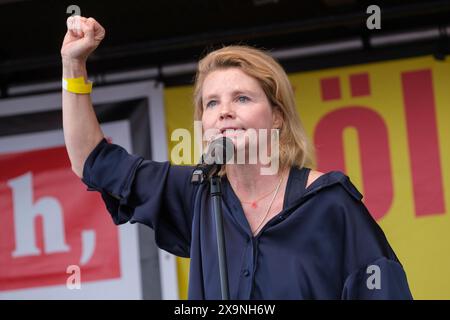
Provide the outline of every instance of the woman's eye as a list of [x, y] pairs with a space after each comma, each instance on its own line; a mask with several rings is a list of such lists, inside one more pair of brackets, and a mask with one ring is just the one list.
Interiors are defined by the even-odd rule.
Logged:
[[212, 100], [210, 101], [206, 104], [207, 109], [208, 107], [212, 107], [216, 105], [218, 103], [214, 100]]
[[242, 103], [246, 102], [250, 100], [248, 97], [244, 96], [239, 96], [238, 99], [238, 101]]

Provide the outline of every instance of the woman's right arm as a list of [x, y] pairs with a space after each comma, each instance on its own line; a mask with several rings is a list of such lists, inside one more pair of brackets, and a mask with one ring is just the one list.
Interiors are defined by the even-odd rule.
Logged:
[[[197, 188], [190, 184], [191, 167], [171, 166], [169, 162], [155, 162], [127, 152], [123, 147], [108, 142], [104, 137], [93, 108], [90, 95], [73, 93], [63, 90], [62, 96], [64, 137], [73, 172], [88, 186], [88, 190], [100, 192], [105, 204], [115, 223], [120, 224], [130, 221], [142, 223], [154, 229], [156, 242], [160, 248], [180, 256], [189, 257], [193, 213], [193, 204]], [[87, 82], [86, 60], [104, 38], [105, 31], [101, 25], [92, 18], [87, 19], [79, 16], [74, 18], [70, 17], [67, 22], [68, 28], [61, 50], [63, 70], [63, 78], [72, 78], [83, 77]]]
[[[81, 178], [83, 175], [83, 166], [88, 156], [104, 136], [96, 116], [92, 104], [90, 94], [78, 94], [69, 92], [63, 89], [62, 96], [63, 129], [65, 142], [72, 169], [77, 176]], [[63, 78], [72, 78], [83, 77], [87, 83], [86, 61], [88, 57], [97, 47], [103, 39], [105, 35], [105, 31], [103, 27], [92, 18], [86, 18], [77, 16], [67, 18], [67, 32], [64, 39], [61, 50], [63, 73]]]

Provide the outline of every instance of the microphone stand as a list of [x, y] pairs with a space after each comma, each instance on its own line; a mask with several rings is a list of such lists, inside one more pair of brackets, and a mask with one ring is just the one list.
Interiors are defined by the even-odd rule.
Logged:
[[220, 177], [215, 173], [210, 179], [210, 192], [213, 205], [213, 209], [215, 218], [217, 244], [219, 265], [219, 269], [221, 288], [222, 300], [229, 300], [228, 273], [227, 266], [226, 253], [224, 233], [223, 223], [222, 208], [222, 194], [221, 181]]
[[213, 207], [215, 221], [217, 245], [218, 252], [219, 270], [221, 290], [222, 300], [229, 300], [229, 288], [227, 264], [225, 243], [223, 223], [222, 206], [222, 191], [221, 180], [218, 174], [222, 166], [218, 164], [214, 164], [209, 166], [197, 166], [193, 173], [191, 183], [201, 184], [208, 180], [210, 187], [210, 194]]
[[233, 157], [234, 151], [234, 144], [229, 138], [223, 137], [213, 141], [210, 145], [208, 152], [202, 156], [201, 162], [195, 168], [192, 175], [191, 182], [197, 184], [201, 184], [208, 181], [210, 186], [210, 195], [214, 214], [216, 231], [220, 281], [222, 300], [230, 300], [226, 253], [224, 233], [222, 209], [222, 192], [221, 179], [218, 174], [224, 164]]

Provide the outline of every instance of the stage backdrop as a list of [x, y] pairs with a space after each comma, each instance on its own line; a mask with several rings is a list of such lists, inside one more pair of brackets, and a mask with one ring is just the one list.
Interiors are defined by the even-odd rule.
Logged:
[[[450, 299], [450, 106], [450, 61], [438, 61], [429, 56], [422, 57], [291, 74], [290, 79], [295, 90], [298, 111], [308, 133], [316, 145], [318, 159], [316, 168], [321, 171], [341, 170], [347, 174], [364, 196], [363, 201], [382, 228], [405, 268], [414, 299]], [[169, 140], [174, 129], [181, 128], [193, 129], [192, 86], [165, 89], [166, 120]], [[178, 259], [180, 298], [187, 298], [188, 259]], [[169, 145], [169, 154], [178, 141], [168, 141]]]
[[[118, 227], [114, 225], [98, 192], [87, 192], [86, 187], [71, 170], [62, 132], [61, 92], [0, 100], [0, 299], [178, 299], [178, 293], [175, 257], [157, 248], [152, 230], [146, 226], [125, 224]], [[152, 160], [163, 161], [167, 159], [166, 131], [164, 117], [162, 86], [152, 81], [146, 81], [95, 88], [92, 98], [96, 113], [106, 137], [131, 152]]]

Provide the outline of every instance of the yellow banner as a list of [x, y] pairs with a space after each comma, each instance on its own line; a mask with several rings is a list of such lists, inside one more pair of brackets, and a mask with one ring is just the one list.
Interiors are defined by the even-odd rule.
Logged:
[[[317, 148], [317, 169], [321, 171], [340, 170], [345, 172], [364, 196], [363, 201], [383, 229], [391, 245], [405, 268], [411, 290], [415, 299], [450, 299], [450, 89], [450, 61], [437, 61], [431, 56], [290, 74], [290, 79], [295, 90], [297, 105], [301, 120]], [[187, 128], [193, 135], [193, 119], [192, 86], [165, 89], [166, 117], [169, 141], [172, 131], [178, 128]], [[187, 298], [188, 260], [179, 259], [180, 298]], [[169, 153], [178, 141], [169, 142]]]

